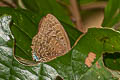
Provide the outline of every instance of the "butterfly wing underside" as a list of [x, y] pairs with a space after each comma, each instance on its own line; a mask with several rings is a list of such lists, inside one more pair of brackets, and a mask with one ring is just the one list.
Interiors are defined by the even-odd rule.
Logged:
[[63, 27], [57, 19], [53, 15], [49, 14], [46, 16], [40, 21], [39, 26], [39, 30], [37, 34], [33, 37], [32, 42], [32, 47], [31, 45], [32, 50], [33, 60], [35, 60], [41, 62], [47, 62], [52, 60], [59, 56], [62, 56], [63, 55], [70, 50], [70, 43], [67, 35]]

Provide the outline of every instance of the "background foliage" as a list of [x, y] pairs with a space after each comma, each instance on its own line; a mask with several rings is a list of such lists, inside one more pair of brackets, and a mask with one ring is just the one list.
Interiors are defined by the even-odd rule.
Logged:
[[[120, 20], [120, 1], [118, 0], [109, 0], [106, 9], [105, 7], [104, 19], [102, 25], [104, 27], [109, 27], [107, 28], [94, 28], [88, 29], [88, 32], [83, 35], [79, 40], [78, 39], [83, 33], [76, 29], [75, 29], [74, 25], [70, 19], [68, 10], [61, 5], [55, 0], [31, 0], [31, 2], [28, 0], [22, 0], [22, 3], [26, 9], [26, 10], [19, 8], [21, 7], [17, 1], [15, 1], [18, 7], [17, 9], [5, 7], [0, 7], [0, 61], [0, 80], [32, 80], [60, 80], [58, 79], [63, 80], [61, 79], [68, 80], [116, 80], [120, 79], [119, 71], [120, 69], [120, 37], [119, 27], [120, 25], [118, 25]], [[56, 16], [59, 21], [60, 21], [68, 35], [70, 40], [71, 46], [73, 46], [77, 39], [78, 41], [76, 45], [65, 55], [57, 58], [49, 62], [45, 63], [40, 63], [34, 66], [26, 66], [18, 62], [14, 57], [14, 56], [21, 59], [17, 59], [21, 61], [22, 58], [24, 63], [24, 61], [32, 64], [33, 62], [31, 55], [31, 47], [30, 49], [32, 39], [35, 34], [37, 33], [38, 29], [38, 24], [41, 18], [47, 14], [50, 13]], [[96, 56], [92, 63], [90, 64], [93, 64], [89, 67], [85, 62], [90, 52], [94, 53]], [[78, 4], [85, 4], [91, 2], [102, 1], [100, 0], [78, 0]], [[69, 5], [70, 4], [69, 0], [61, 0], [64, 2]], [[111, 29], [111, 28], [115, 28], [116, 30]], [[116, 27], [117, 24], [117, 29]]]

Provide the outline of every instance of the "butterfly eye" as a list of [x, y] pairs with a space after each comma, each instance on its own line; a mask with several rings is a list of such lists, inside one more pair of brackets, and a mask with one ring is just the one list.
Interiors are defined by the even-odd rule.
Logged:
[[36, 52], [34, 52], [33, 55], [33, 60], [38, 61], [39, 61], [39, 59], [36, 55]]

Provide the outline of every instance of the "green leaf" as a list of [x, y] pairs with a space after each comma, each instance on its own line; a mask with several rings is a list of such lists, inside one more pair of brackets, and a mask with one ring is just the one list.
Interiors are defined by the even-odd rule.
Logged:
[[[113, 70], [117, 70], [120, 71], [120, 53], [118, 52], [114, 52], [116, 53], [105, 53], [103, 59], [104, 57], [103, 61], [104, 59], [105, 66], [106, 66], [111, 69]], [[114, 65], [113, 66], [113, 64], [114, 64]]]
[[104, 27], [112, 27], [120, 21], [120, 5], [119, 7], [120, 3], [120, 0], [109, 0], [107, 7], [105, 8], [104, 19], [102, 25]]
[[[9, 48], [6, 44], [2, 44], [2, 42], [7, 43], [8, 43], [9, 40], [4, 39], [5, 34], [0, 35], [0, 69], [0, 79], [10, 80], [14, 80], [18, 79], [23, 80], [33, 80], [31, 79], [39, 80], [55, 80], [57, 76], [58, 76], [65, 80], [118, 80], [119, 77], [112, 75], [112, 72], [107, 69], [113, 69], [109, 67], [107, 68], [105, 67], [110, 65], [106, 63], [104, 67], [103, 56], [102, 58], [103, 53], [108, 52], [109, 54], [120, 51], [120, 33], [115, 31], [111, 29], [101, 28], [92, 28], [88, 30], [88, 31], [79, 41], [76, 46], [65, 55], [57, 58], [49, 62], [45, 63], [39, 63], [38, 65], [34, 66], [25, 66], [19, 63], [13, 58], [12, 51], [13, 46]], [[4, 24], [2, 29], [0, 25], [0, 30], [4, 33], [8, 32], [10, 33], [5, 36], [11, 35], [10, 36], [13, 34], [15, 41], [16, 39], [16, 44], [20, 44], [14, 48], [19, 50], [15, 52], [15, 56], [16, 55], [25, 59], [31, 60], [31, 53], [27, 53], [27, 57], [25, 53], [29, 49], [30, 49], [31, 40], [26, 38], [31, 38], [37, 33], [37, 29], [36, 27], [39, 21], [38, 20], [42, 18], [36, 19], [36, 15], [38, 15], [33, 13], [33, 14], [28, 11], [14, 9], [8, 8], [0, 8], [0, 14], [6, 14], [11, 15], [12, 19], [11, 27], [11, 32], [10, 29], [4, 30]], [[67, 32], [72, 44], [73, 46], [73, 44], [77, 38], [81, 35], [81, 33], [68, 24], [64, 23], [62, 23], [64, 27]], [[85, 62], [88, 57], [92, 57], [94, 61], [90, 62], [92, 66], [87, 66], [90, 64]], [[4, 16], [0, 18], [0, 23], [4, 23], [3, 18], [8, 16]], [[95, 56], [95, 59], [91, 56], [88, 55], [92, 52]], [[30, 32], [32, 31], [33, 28], [36, 28], [35, 32]], [[119, 65], [116, 69], [114, 70], [119, 70]], [[7, 27], [10, 23], [6, 23]], [[28, 29], [32, 30], [30, 31]], [[7, 21], [9, 20], [4, 20]], [[12, 30], [12, 34], [11, 33]]]
[[[6, 43], [10, 40], [12, 40], [12, 38], [14, 39], [12, 36], [13, 36], [11, 33], [10, 29], [9, 28], [10, 23], [11, 19], [11, 16], [9, 15], [4, 15], [0, 17], [0, 44], [1, 44], [3, 45], [0, 45], [0, 80], [14, 80], [18, 79], [23, 80], [48, 80], [48, 79], [50, 80], [54, 80], [58, 74], [55, 69], [54, 69], [50, 66], [46, 64], [43, 64], [41, 63], [34, 67], [30, 67], [29, 65], [29, 67], [22, 65], [15, 60], [13, 55], [11, 54], [13, 54], [12, 49], [14, 47], [8, 47], [6, 44], [2, 44], [4, 42], [5, 43]], [[12, 37], [11, 39], [10, 36]], [[52, 71], [52, 75], [51, 73]]]
[[64, 22], [65, 23], [69, 24], [73, 26], [73, 25], [69, 17], [68, 16], [68, 15], [65, 9], [59, 5], [56, 1], [57, 0], [51, 0], [53, 1], [49, 0], [30, 0], [32, 1], [26, 0], [22, 0], [23, 3], [26, 8], [31, 10], [32, 11], [33, 11], [40, 14], [41, 16], [41, 14], [45, 15], [49, 13], [50, 13], [56, 16], [59, 20]]
[[[38, 32], [38, 25], [42, 15], [31, 13], [33, 12], [23, 10], [8, 8], [0, 8], [0, 14], [8, 14], [12, 16], [12, 21], [13, 19], [12, 23], [11, 28], [13, 34], [15, 38], [16, 44], [15, 51], [15, 55], [18, 56], [19, 56], [28, 60], [32, 60], [31, 52], [31, 48], [30, 48], [32, 41], [33, 36]], [[73, 46], [76, 40], [79, 36], [81, 34], [83, 34], [77, 30], [70, 25], [63, 22], [62, 23], [62, 24], [67, 32], [71, 42], [71, 46]]]
[[[11, 29], [16, 41], [16, 45], [15, 52], [17, 53], [14, 53], [18, 56], [21, 56], [29, 60], [32, 60], [31, 57], [32, 59], [31, 54], [31, 49], [30, 47], [32, 38], [37, 32], [37, 26], [38, 22], [37, 20], [36, 22], [37, 16], [35, 20], [34, 17], [36, 16], [33, 16], [32, 12], [27, 12], [27, 16], [26, 13], [23, 9], [23, 11], [19, 10], [17, 10], [10, 8], [0, 8], [0, 14], [8, 14], [12, 16], [13, 20], [11, 27]], [[42, 17], [38, 17], [39, 19]], [[30, 28], [32, 29], [28, 29], [28, 27]], [[28, 16], [29, 14], [29, 18]], [[27, 39], [27, 43], [26, 41]], [[28, 56], [29, 55], [31, 56]]]
[[[57, 59], [47, 63], [48, 64], [55, 68], [59, 74], [60, 74], [66, 79], [71, 80], [69, 79], [75, 80], [79, 79], [80, 80], [117, 80], [117, 78], [113, 76], [113, 78], [111, 72], [104, 66], [102, 58], [102, 54], [105, 52], [113, 52], [120, 51], [120, 45], [119, 47], [120, 42], [119, 41], [120, 37], [120, 33], [114, 31], [110, 29], [101, 29], [91, 28], [93, 29], [89, 29], [89, 30], [86, 35], [85, 35], [80, 39], [78, 43], [69, 53], [64, 56], [57, 58]], [[88, 55], [91, 51], [92, 52], [97, 55], [96, 56], [95, 60], [92, 62], [92, 66], [90, 67], [88, 67], [85, 63], [85, 61], [88, 56]], [[115, 66], [117, 67], [116, 70], [119, 70], [120, 68], [119, 66]], [[98, 65], [95, 63], [98, 62]], [[120, 63], [115, 63], [118, 64]], [[119, 53], [118, 55], [120, 55]], [[112, 69], [111, 67], [110, 69]]]

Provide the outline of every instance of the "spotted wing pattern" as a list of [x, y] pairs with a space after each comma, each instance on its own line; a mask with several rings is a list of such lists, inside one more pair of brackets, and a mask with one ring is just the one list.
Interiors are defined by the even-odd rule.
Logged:
[[47, 14], [47, 16], [46, 16], [40, 21], [39, 26], [38, 33], [34, 36], [32, 40], [32, 44], [31, 49], [32, 47], [32, 52], [33, 60], [35, 60], [41, 62], [47, 62], [52, 60], [59, 56], [61, 56], [68, 52], [70, 49], [70, 43], [67, 35], [63, 27], [57, 19], [51, 14]]

